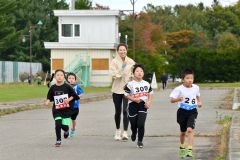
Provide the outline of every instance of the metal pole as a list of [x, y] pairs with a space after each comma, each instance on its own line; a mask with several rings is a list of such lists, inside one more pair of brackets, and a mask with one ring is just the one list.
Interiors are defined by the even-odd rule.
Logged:
[[128, 48], [128, 41], [127, 43], [128, 38], [128, 35], [125, 35], [125, 43]]
[[31, 85], [32, 81], [32, 30], [33, 28], [31, 24], [29, 32], [30, 38], [30, 56], [29, 54], [30, 58], [29, 56], [30, 60], [30, 77], [28, 78], [30, 78], [29, 82]]
[[75, 0], [71, 0], [71, 5], [70, 10], [75, 10]]
[[135, 0], [132, 0], [133, 12], [133, 17], [132, 21], [133, 29], [133, 58], [135, 62]]

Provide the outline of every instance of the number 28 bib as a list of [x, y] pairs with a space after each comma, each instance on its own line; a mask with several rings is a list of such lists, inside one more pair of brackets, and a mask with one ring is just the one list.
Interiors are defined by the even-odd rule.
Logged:
[[64, 102], [67, 98], [68, 100], [68, 94], [62, 94], [64, 95], [54, 96], [54, 98], [55, 108], [58, 109], [69, 108], [69, 104], [65, 104]]

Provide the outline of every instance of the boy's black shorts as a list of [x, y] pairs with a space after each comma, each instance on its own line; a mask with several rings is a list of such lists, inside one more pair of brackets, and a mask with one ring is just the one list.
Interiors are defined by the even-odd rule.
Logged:
[[128, 107], [128, 116], [130, 117], [134, 117], [138, 115], [138, 111], [139, 112], [147, 113], [147, 110], [144, 105], [145, 105], [145, 102], [141, 101], [143, 102], [138, 103], [134, 102], [131, 102]]
[[177, 122], [179, 123], [181, 132], [186, 132], [187, 128], [191, 128], [193, 129], [195, 128], [195, 124], [197, 117], [198, 114], [197, 109], [190, 110], [186, 110], [181, 108], [179, 108], [177, 112]]
[[79, 113], [79, 108], [74, 108], [73, 111], [74, 111], [72, 115], [71, 114], [71, 118], [72, 120], [76, 120], [76, 119]]

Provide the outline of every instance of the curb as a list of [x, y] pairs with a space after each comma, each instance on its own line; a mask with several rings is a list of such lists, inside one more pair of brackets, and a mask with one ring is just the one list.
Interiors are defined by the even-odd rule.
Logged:
[[240, 88], [236, 88], [234, 89], [234, 93], [233, 104], [232, 109], [235, 110], [239, 109], [240, 105]]
[[[239, 160], [240, 158], [240, 118], [239, 114], [235, 113], [233, 113], [232, 121], [231, 123], [229, 139], [228, 152], [228, 160]], [[232, 109], [235, 110], [239, 109], [240, 103], [240, 88], [235, 88], [234, 93], [233, 104]]]
[[[33, 102], [28, 102], [24, 103], [20, 102], [16, 102], [0, 103], [0, 111], [15, 109], [19, 109], [24, 108], [26, 111], [28, 107], [30, 109], [34, 107], [50, 108], [53, 107], [49, 105], [49, 107], [44, 106], [44, 104], [45, 98], [40, 98], [32, 101], [35, 101]], [[110, 92], [103, 92], [105, 93], [101, 93], [94, 95], [88, 95], [86, 94], [82, 99], [81, 97], [80, 103], [83, 104], [91, 102], [94, 102], [103, 100], [108, 99], [112, 97], [112, 93]], [[18, 107], [13, 107], [16, 106]], [[45, 107], [42, 107], [43, 106]]]
[[233, 115], [232, 123], [231, 125], [230, 132], [229, 143], [228, 160], [239, 160], [240, 158], [240, 117], [236, 115]]

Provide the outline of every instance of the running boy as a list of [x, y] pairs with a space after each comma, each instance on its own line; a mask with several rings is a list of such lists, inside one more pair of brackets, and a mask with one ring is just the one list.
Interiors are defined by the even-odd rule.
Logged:
[[128, 82], [124, 88], [125, 94], [129, 101], [128, 112], [128, 114], [131, 126], [132, 133], [131, 137], [132, 141], [136, 141], [136, 136], [138, 133], [138, 138], [137, 147], [142, 148], [143, 148], [143, 140], [145, 129], [145, 122], [147, 115], [147, 108], [148, 110], [151, 105], [152, 101], [152, 96], [153, 92], [151, 87], [149, 83], [148, 82], [143, 80], [144, 73], [144, 69], [143, 65], [139, 64], [135, 64], [133, 67], [133, 73], [134, 77], [132, 81]]
[[[71, 85], [79, 97], [80, 98], [81, 98], [83, 94], [83, 90], [76, 84], [76, 75], [73, 73], [68, 73], [67, 78], [68, 83]], [[72, 127], [70, 133], [70, 137], [71, 137], [75, 136], [76, 120], [77, 117], [79, 113], [79, 101], [77, 100], [75, 100], [74, 105], [74, 112], [72, 116], [71, 117], [72, 123]]]
[[70, 118], [73, 113], [74, 100], [78, 100], [80, 98], [79, 97], [75, 92], [71, 86], [65, 83], [64, 84], [65, 75], [64, 71], [59, 69], [55, 71], [55, 74], [56, 84], [52, 85], [49, 90], [48, 93], [47, 98], [46, 105], [53, 101], [52, 113], [55, 121], [56, 142], [55, 146], [60, 148], [61, 142], [61, 129], [65, 130], [64, 131], [64, 138], [68, 138], [69, 134], [69, 132]]
[[[182, 80], [183, 84], [177, 87], [170, 93], [171, 103], [178, 103], [179, 108], [177, 112], [177, 122], [179, 123], [181, 132], [180, 137], [180, 149], [179, 154], [180, 158], [188, 157], [192, 157], [193, 155], [192, 150], [194, 135], [193, 129], [195, 128], [195, 121], [198, 115], [197, 108], [198, 106], [199, 108], [202, 106], [202, 102], [200, 97], [200, 93], [199, 86], [193, 84], [194, 78], [194, 74], [192, 70], [187, 69], [183, 71], [182, 76]], [[188, 139], [188, 149], [186, 153], [185, 151], [185, 145], [184, 147], [185, 135], [187, 131]]]

